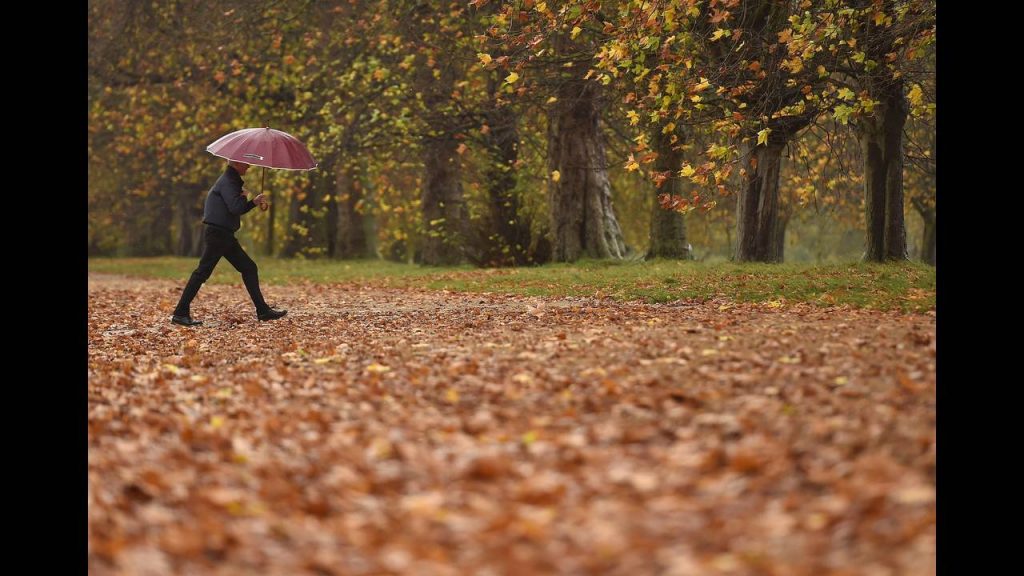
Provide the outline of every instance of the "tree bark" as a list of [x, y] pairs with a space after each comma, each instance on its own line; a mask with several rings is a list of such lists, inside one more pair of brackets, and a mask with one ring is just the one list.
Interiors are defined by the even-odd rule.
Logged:
[[430, 265], [455, 265], [463, 260], [463, 240], [465, 236], [467, 216], [463, 199], [459, 157], [457, 150], [458, 142], [450, 136], [444, 136], [434, 139], [428, 139], [424, 144], [425, 178], [421, 204], [426, 235], [422, 244], [422, 263]]
[[354, 259], [370, 257], [371, 253], [367, 240], [362, 202], [365, 196], [363, 185], [358, 168], [348, 164], [344, 164], [337, 170], [334, 186], [337, 203], [337, 212], [335, 246], [335, 257], [343, 259]]
[[284, 243], [281, 249], [280, 256], [284, 258], [292, 258], [300, 251], [301, 237], [295, 227], [300, 224], [300, 209], [303, 200], [307, 194], [305, 191], [295, 191], [292, 195], [289, 203], [288, 218], [289, 223], [285, 234]]
[[776, 251], [775, 262], [784, 262], [785, 234], [789, 220], [789, 215], [777, 218], [776, 235], [773, 245]]
[[908, 112], [908, 105], [904, 96], [902, 82], [896, 82], [878, 92], [880, 102], [874, 107], [874, 115], [866, 118], [859, 123], [858, 130], [864, 161], [864, 177], [866, 228], [866, 243], [864, 259], [868, 261], [904, 260], [908, 258], [904, 212], [903, 169], [903, 129]]
[[194, 257], [200, 255], [200, 245], [197, 227], [202, 219], [202, 211], [198, 204], [192, 187], [185, 184], [176, 189], [175, 195], [177, 200], [178, 232], [175, 255]]
[[934, 212], [930, 218], [925, 219], [923, 249], [922, 260], [926, 263], [932, 266], [936, 266], [936, 228]]
[[922, 245], [920, 257], [922, 261], [932, 266], [936, 266], [936, 223], [935, 208], [929, 206], [920, 198], [915, 197], [910, 201], [922, 219], [924, 224]]
[[[333, 258], [337, 257], [336, 247], [337, 247], [338, 226], [339, 212], [338, 189], [336, 184], [334, 189], [328, 196], [325, 202], [325, 212], [324, 216], [325, 220], [326, 238], [326, 253], [328, 258]], [[338, 176], [335, 174], [335, 181]]]
[[[481, 261], [487, 265], [521, 265], [527, 263], [531, 238], [529, 222], [523, 220], [519, 214], [519, 199], [515, 192], [517, 181], [516, 164], [520, 139], [517, 127], [517, 115], [509, 105], [489, 109], [486, 114], [486, 120], [489, 130], [485, 137], [485, 144], [490, 156], [490, 163], [487, 170], [489, 221], [488, 231], [482, 240], [486, 245]], [[501, 82], [500, 76], [492, 75], [488, 81], [488, 90], [492, 102]]]
[[655, 151], [658, 155], [655, 161], [655, 170], [660, 172], [669, 171], [669, 177], [660, 188], [653, 188], [654, 200], [649, 232], [650, 244], [646, 258], [687, 259], [692, 257], [686, 239], [684, 215], [678, 212], [664, 209], [659, 205], [658, 196], [664, 194], [686, 196], [685, 183], [677, 174], [681, 167], [683, 158], [682, 150], [674, 148], [684, 143], [680, 129], [666, 134], [661, 131], [663, 126], [659, 125], [654, 138]]
[[777, 244], [780, 240], [778, 232], [779, 198], [779, 176], [781, 164], [782, 152], [785, 146], [785, 139], [774, 140], [770, 137], [766, 144], [758, 145], [752, 144], [748, 145], [748, 161], [742, 185], [737, 196], [737, 235], [735, 257], [735, 261], [777, 262], [781, 261], [782, 250]]
[[173, 193], [165, 193], [157, 196], [134, 198], [128, 210], [128, 217], [126, 218], [124, 250], [127, 256], [152, 256], [172, 254], [175, 244], [171, 229], [172, 218], [161, 216], [173, 214], [175, 199]]
[[[553, 261], [572, 262], [581, 257], [622, 259], [626, 254], [626, 246], [612, 206], [604, 143], [600, 128], [601, 109], [595, 83], [583, 81], [567, 81], [559, 88], [558, 99], [550, 114], [548, 131], [549, 199], [553, 255]], [[556, 182], [551, 176], [557, 170], [560, 179]]]
[[322, 254], [325, 241], [324, 221], [319, 217], [322, 206], [322, 199], [333, 191], [333, 179], [328, 172], [319, 170], [307, 173], [305, 183], [292, 194], [289, 210], [289, 223], [281, 252], [282, 257], [290, 258], [300, 254], [307, 256], [317, 256]]
[[[464, 203], [461, 179], [461, 157], [457, 151], [460, 141], [454, 137], [460, 131], [458, 119], [452, 109], [451, 96], [456, 80], [462, 74], [457, 68], [457, 61], [437, 48], [424, 48], [422, 56], [427, 60], [418, 66], [417, 85], [422, 92], [425, 109], [425, 120], [428, 130], [422, 141], [424, 170], [421, 206], [425, 235], [421, 243], [421, 262], [430, 265], [453, 265], [463, 261], [465, 240], [468, 227], [468, 214]], [[418, 9], [419, 19], [414, 27], [415, 33], [419, 38], [426, 38], [433, 33], [434, 18], [427, 5], [420, 5]], [[430, 65], [432, 59], [437, 61]]]

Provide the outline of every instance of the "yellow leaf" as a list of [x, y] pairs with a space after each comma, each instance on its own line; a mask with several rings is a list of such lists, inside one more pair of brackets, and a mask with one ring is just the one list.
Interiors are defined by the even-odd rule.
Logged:
[[672, 132], [674, 131], [676, 126], [674, 122], [671, 122], [665, 126], [662, 130], [662, 134], [667, 134]]
[[521, 372], [513, 376], [512, 381], [518, 383], [518, 384], [529, 385], [534, 382], [534, 378], [530, 374], [525, 372]]
[[387, 366], [375, 363], [374, 363], [366, 367], [366, 371], [371, 373], [378, 374], [389, 372], [391, 368]]
[[492, 58], [489, 54], [485, 53], [478, 53], [477, 55], [481, 62], [485, 65], [489, 64], [492, 62]]
[[716, 29], [711, 38], [712, 41], [716, 41], [730, 33], [727, 29]]
[[856, 96], [854, 92], [848, 88], [844, 87], [838, 91], [839, 98], [846, 100], [853, 100]]
[[908, 94], [908, 98], [913, 106], [920, 106], [923, 102], [923, 93], [921, 88], [919, 84], [914, 84], [912, 88]]
[[560, 173], [558, 170], [554, 170], [551, 174], [551, 179], [555, 182], [559, 182], [560, 180]]
[[631, 110], [627, 112], [627, 116], [630, 121], [630, 125], [636, 125], [639, 121], [639, 117], [636, 111]]
[[773, 301], [770, 301], [766, 303], [767, 306], [771, 308], [780, 308], [784, 305], [781, 301], [777, 300]]
[[766, 128], [758, 132], [757, 141], [757, 145], [767, 145], [768, 138], [771, 132], [771, 128]]
[[512, 72], [504, 79], [510, 84], [515, 82], [519, 79], [519, 75], [516, 72]]
[[718, 351], [715, 349], [704, 349], [700, 352], [702, 356], [708, 356], [717, 355]]
[[210, 424], [212, 428], [217, 429], [223, 426], [225, 420], [223, 416], [218, 415], [211, 418]]
[[696, 171], [690, 164], [685, 164], [679, 174], [684, 177], [689, 177], [696, 173]]
[[575, 26], [572, 30], [571, 33], [571, 38], [574, 39], [580, 34], [582, 30], [579, 26]]
[[459, 395], [457, 391], [453, 388], [448, 388], [445, 395], [445, 399], [447, 403], [453, 404], [458, 403], [459, 399]]
[[557, 97], [553, 96], [551, 96], [546, 102], [547, 104], [551, 104], [557, 101], [558, 99]]
[[537, 432], [533, 430], [524, 433], [521, 439], [524, 444], [529, 445], [533, 443], [537, 440], [538, 436]]

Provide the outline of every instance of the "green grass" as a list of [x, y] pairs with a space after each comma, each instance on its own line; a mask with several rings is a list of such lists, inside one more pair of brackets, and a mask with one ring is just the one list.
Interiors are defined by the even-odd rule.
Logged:
[[[774, 301], [850, 305], [856, 307], [918, 311], [932, 310], [935, 306], [935, 268], [916, 263], [874, 264], [855, 263], [820, 265], [791, 263], [781, 264], [710, 264], [670, 261], [633, 262], [583, 261], [573, 264], [553, 264], [541, 267], [509, 269], [477, 269], [470, 267], [427, 267], [376, 260], [350, 261], [309, 260], [284, 260], [263, 257], [258, 259], [261, 281], [272, 284], [311, 282], [320, 283], [351, 282], [392, 287], [412, 287], [456, 291], [510, 293], [544, 296], [593, 296], [652, 302], [723, 297], [742, 302]], [[94, 272], [185, 281], [198, 262], [196, 258], [157, 257], [153, 258], [98, 258], [89, 260], [89, 271]], [[226, 262], [222, 260], [209, 281], [220, 284], [240, 283], [240, 275]]]

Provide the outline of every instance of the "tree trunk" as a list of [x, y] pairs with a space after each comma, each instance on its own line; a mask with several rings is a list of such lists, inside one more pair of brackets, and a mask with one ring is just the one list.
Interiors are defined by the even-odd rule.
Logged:
[[[572, 262], [583, 256], [595, 258], [623, 258], [627, 252], [622, 233], [613, 210], [603, 137], [600, 130], [600, 108], [594, 83], [582, 81], [566, 81], [559, 90], [558, 99], [549, 116], [548, 139], [548, 179], [553, 261]], [[552, 175], [556, 170], [560, 175], [556, 182]]]
[[923, 238], [920, 257], [922, 261], [930, 265], [935, 266], [936, 262], [936, 239], [935, 216], [935, 208], [929, 206], [925, 201], [918, 197], [911, 198], [911, 202], [921, 217], [924, 225]]
[[463, 258], [462, 246], [466, 228], [466, 212], [463, 200], [459, 158], [457, 151], [458, 141], [448, 135], [435, 138], [428, 138], [424, 145], [424, 155], [425, 173], [421, 204], [426, 235], [422, 243], [422, 263], [430, 265], [452, 265], [460, 263]]
[[[527, 263], [531, 238], [529, 222], [522, 219], [519, 214], [519, 199], [515, 192], [517, 181], [516, 164], [520, 139], [516, 124], [518, 119], [514, 110], [508, 105], [488, 110], [486, 120], [489, 130], [484, 140], [490, 156], [486, 177], [488, 185], [489, 230], [483, 240], [487, 246], [483, 251], [482, 263], [489, 265], [521, 265]], [[488, 92], [492, 102], [501, 82], [500, 75], [492, 75], [488, 81]]]
[[289, 223], [285, 232], [284, 242], [279, 254], [283, 258], [291, 258], [300, 252], [303, 242], [303, 236], [299, 230], [302, 225], [301, 218], [301, 208], [307, 197], [307, 192], [303, 190], [298, 190], [293, 192], [289, 203], [288, 218]]
[[175, 246], [171, 226], [172, 218], [164, 215], [172, 215], [176, 201], [172, 192], [146, 198], [134, 198], [135, 202], [129, 207], [124, 245], [125, 254], [129, 256], [154, 256], [172, 254]]
[[904, 214], [903, 173], [903, 129], [908, 111], [908, 105], [903, 95], [902, 82], [895, 82], [879, 95], [880, 103], [875, 106], [873, 116], [866, 118], [857, 126], [865, 164], [864, 177], [866, 221], [866, 246], [864, 259], [868, 261], [903, 260], [908, 258]]
[[776, 229], [776, 237], [773, 244], [776, 250], [775, 262], [784, 262], [785, 233], [788, 225], [789, 217], [788, 215], [778, 219]]
[[300, 224], [300, 209], [302, 202], [306, 195], [306, 191], [294, 191], [289, 202], [288, 219], [289, 224], [285, 233], [284, 244], [281, 249], [280, 256], [284, 258], [292, 258], [299, 252], [301, 240], [295, 226]]
[[180, 186], [175, 191], [175, 195], [177, 200], [178, 232], [175, 254], [179, 256], [194, 256], [193, 251], [193, 235], [195, 223], [195, 210], [193, 206], [195, 204], [195, 200], [188, 186]]
[[365, 258], [371, 255], [366, 234], [364, 213], [362, 204], [365, 194], [358, 166], [345, 163], [338, 168], [334, 185], [335, 189], [335, 195], [338, 201], [337, 212], [335, 246], [335, 257], [342, 259], [352, 259]]
[[669, 171], [669, 177], [660, 188], [653, 188], [654, 200], [649, 234], [650, 244], [646, 258], [687, 259], [691, 257], [687, 242], [684, 217], [680, 212], [662, 209], [657, 199], [659, 195], [664, 194], [686, 196], [685, 183], [677, 174], [681, 167], [683, 155], [682, 151], [674, 148], [683, 144], [682, 131], [678, 129], [668, 134], [662, 133], [660, 124], [654, 138], [655, 151], [658, 155], [655, 161], [655, 170], [660, 172]]
[[458, 66], [459, 60], [450, 56], [451, 43], [438, 42], [443, 36], [437, 37], [437, 18], [428, 4], [418, 4], [411, 31], [416, 39], [425, 43], [419, 53], [424, 62], [417, 65], [416, 85], [423, 93], [424, 121], [428, 129], [422, 138], [422, 148], [424, 168], [421, 196], [422, 221], [425, 235], [420, 244], [420, 261], [429, 265], [451, 265], [463, 262], [468, 215], [463, 199], [461, 176], [461, 156], [457, 151], [460, 141], [454, 136], [463, 130], [458, 113], [451, 100], [456, 80], [462, 73]]
[[[337, 245], [339, 210], [338, 191], [337, 184], [328, 196], [325, 203], [326, 252], [328, 258], [335, 258], [337, 253], [336, 250]], [[330, 173], [326, 169], [325, 172]], [[335, 180], [337, 179], [335, 173]]]
[[749, 159], [741, 188], [737, 197], [737, 235], [735, 257], [735, 261], [779, 262], [783, 251], [778, 245], [779, 181], [782, 153], [785, 146], [785, 139], [774, 140], [770, 137], [766, 144], [748, 146]]
[[289, 224], [280, 256], [291, 258], [297, 255], [313, 256], [319, 253], [323, 246], [323, 229], [319, 226], [323, 223], [317, 216], [322, 198], [330, 192], [334, 181], [329, 174], [322, 171], [308, 172], [306, 183], [292, 194], [289, 211]]
[[932, 266], [936, 266], [936, 228], [934, 212], [930, 217], [925, 220], [924, 233], [924, 238], [922, 260], [926, 263]]

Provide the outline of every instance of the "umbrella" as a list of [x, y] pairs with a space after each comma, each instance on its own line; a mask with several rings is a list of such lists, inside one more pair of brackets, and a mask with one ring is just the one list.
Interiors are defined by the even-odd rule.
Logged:
[[261, 181], [261, 195], [265, 182], [265, 168], [292, 170], [313, 170], [318, 165], [312, 155], [300, 141], [288, 133], [268, 127], [237, 130], [220, 138], [205, 149], [213, 155], [230, 160], [264, 168]]

